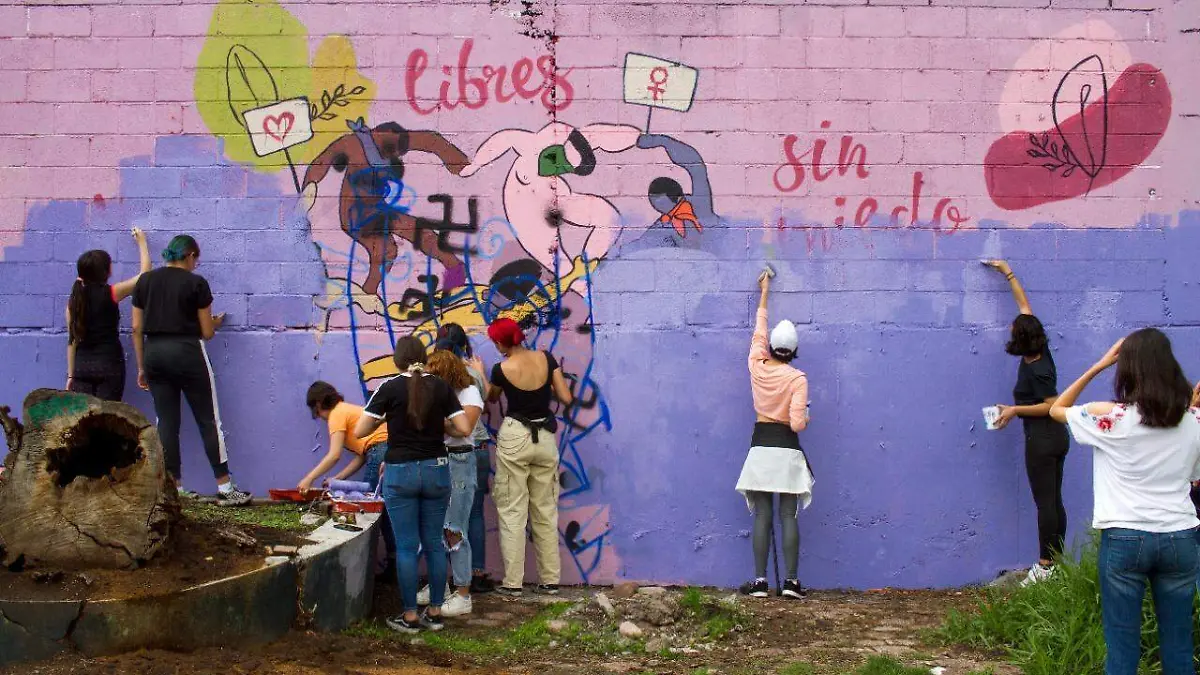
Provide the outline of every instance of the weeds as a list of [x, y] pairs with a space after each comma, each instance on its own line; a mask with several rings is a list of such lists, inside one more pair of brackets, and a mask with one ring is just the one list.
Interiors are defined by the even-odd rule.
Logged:
[[[1087, 675], [1103, 673], [1105, 649], [1101, 619], [1098, 579], [1097, 544], [1094, 539], [1082, 551], [1078, 561], [1068, 557], [1058, 563], [1054, 576], [1040, 583], [1012, 590], [987, 589], [974, 612], [966, 614], [953, 611], [936, 635], [940, 641], [1002, 652], [1028, 675]], [[1157, 627], [1149, 592], [1143, 612], [1142, 650], [1144, 675], [1156, 675], [1161, 672], [1158, 650]], [[1195, 629], [1200, 634], [1200, 620]]]
[[680, 599], [680, 605], [688, 617], [701, 624], [699, 631], [700, 637], [715, 641], [724, 637], [734, 630], [742, 630], [753, 618], [734, 603], [725, 602], [705, 594], [697, 588], [686, 588]]
[[183, 505], [183, 515], [192, 521], [216, 525], [251, 525], [286, 531], [305, 532], [311, 531], [313, 527], [301, 523], [300, 518], [307, 510], [296, 505], [284, 504], [273, 504], [234, 509], [187, 500]]
[[[645, 649], [642, 641], [623, 638], [613, 630], [591, 632], [574, 622], [557, 634], [551, 633], [547, 625], [550, 620], [560, 617], [573, 603], [563, 602], [549, 605], [532, 618], [510, 630], [491, 635], [477, 637], [451, 632], [425, 633], [420, 637], [427, 646], [440, 650], [481, 659], [503, 657], [548, 647], [553, 640], [564, 647], [574, 647], [590, 655], [609, 656], [629, 651], [640, 652]], [[346, 634], [375, 639], [395, 639], [397, 635], [377, 621], [363, 621], [347, 630]]]
[[794, 662], [784, 666], [777, 671], [777, 675], [815, 675], [816, 671], [812, 664], [801, 662]]

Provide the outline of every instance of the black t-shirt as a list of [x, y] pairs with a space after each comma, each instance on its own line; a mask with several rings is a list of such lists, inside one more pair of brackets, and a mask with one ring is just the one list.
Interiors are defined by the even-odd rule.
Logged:
[[202, 337], [198, 316], [198, 311], [211, 306], [213, 299], [208, 282], [202, 277], [182, 268], [166, 266], [155, 269], [140, 276], [135, 286], [132, 298], [133, 306], [144, 311], [143, 332], [147, 335]]
[[92, 355], [105, 355], [122, 354], [119, 338], [120, 313], [118, 305], [114, 298], [112, 286], [107, 284], [85, 284], [83, 288], [84, 298], [83, 327], [83, 336], [76, 346], [77, 352]]
[[375, 418], [386, 420], [388, 435], [388, 449], [385, 456], [386, 463], [397, 463], [438, 458], [448, 456], [444, 440], [444, 428], [443, 420], [463, 412], [455, 392], [441, 378], [428, 374], [421, 375], [431, 400], [427, 416], [422, 429], [418, 430], [409, 423], [407, 413], [409, 381], [412, 375], [403, 374], [384, 382], [368, 401], [363, 413]]
[[493, 368], [491, 378], [491, 383], [501, 388], [505, 395], [507, 404], [506, 413], [510, 415], [517, 415], [530, 420], [536, 420], [551, 417], [552, 413], [550, 408], [552, 397], [552, 377], [555, 370], [559, 368], [559, 364], [549, 352], [544, 352], [548, 366], [546, 381], [540, 388], [531, 391], [518, 388], [506, 379], [500, 363], [496, 363]]
[[1058, 395], [1056, 367], [1050, 351], [1046, 349], [1038, 360], [1027, 363], [1024, 357], [1020, 358], [1016, 384], [1013, 391], [1014, 400], [1016, 405], [1035, 405], [1043, 403], [1046, 399]]

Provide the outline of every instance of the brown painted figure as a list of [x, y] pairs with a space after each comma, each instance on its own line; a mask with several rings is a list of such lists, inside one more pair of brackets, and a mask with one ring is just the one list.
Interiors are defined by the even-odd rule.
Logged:
[[368, 251], [370, 268], [362, 289], [369, 294], [375, 294], [384, 275], [389, 271], [399, 251], [394, 235], [406, 239], [417, 250], [435, 258], [449, 270], [463, 265], [453, 252], [438, 247], [438, 231], [419, 226], [417, 217], [393, 207], [403, 195], [404, 155], [410, 152], [424, 152], [436, 155], [451, 174], [459, 176], [469, 161], [464, 153], [438, 133], [431, 131], [410, 131], [395, 122], [387, 122], [368, 129], [360, 119], [347, 124], [351, 131], [330, 144], [306, 169], [302, 188], [314, 198], [317, 184], [325, 178], [331, 169], [343, 175], [339, 198], [339, 219], [342, 230]]

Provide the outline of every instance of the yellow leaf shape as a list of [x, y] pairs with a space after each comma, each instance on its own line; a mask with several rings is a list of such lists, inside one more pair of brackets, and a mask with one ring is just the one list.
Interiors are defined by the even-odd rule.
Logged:
[[241, 115], [245, 110], [272, 104], [278, 101], [308, 95], [312, 87], [312, 74], [308, 66], [307, 30], [302, 23], [274, 0], [220, 0], [214, 11], [206, 39], [197, 62], [194, 90], [198, 110], [210, 132], [224, 141], [224, 152], [230, 160], [249, 163], [261, 171], [274, 172], [287, 165], [282, 152], [259, 158], [255, 153]]
[[322, 40], [313, 57], [311, 69], [312, 77], [312, 87], [309, 95], [310, 107], [315, 106], [316, 115], [312, 121], [314, 138], [302, 148], [296, 148], [292, 153], [297, 162], [306, 163], [334, 141], [349, 131], [346, 123], [360, 118], [367, 119], [368, 110], [376, 92], [376, 85], [357, 70], [357, 58], [351, 40], [344, 36], [330, 36]]

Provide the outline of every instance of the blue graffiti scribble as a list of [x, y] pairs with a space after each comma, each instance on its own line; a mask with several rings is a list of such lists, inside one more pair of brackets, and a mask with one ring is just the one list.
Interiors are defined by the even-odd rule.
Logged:
[[[530, 346], [552, 351], [557, 347], [563, 327], [563, 289], [557, 255], [553, 272], [553, 291], [537, 274], [516, 274], [492, 279], [485, 285], [474, 281], [472, 260], [494, 260], [509, 238], [517, 239], [515, 230], [506, 218], [494, 217], [486, 221], [476, 236], [467, 235], [462, 256], [465, 275], [464, 289], [438, 297], [432, 257], [426, 256], [426, 272], [421, 276], [432, 313], [433, 331], [418, 330], [411, 333], [427, 343], [433, 343], [442, 310], [469, 298], [486, 324], [492, 322], [502, 313], [522, 305], [532, 308]], [[348, 309], [352, 348], [364, 398], [369, 397], [360, 348], [353, 292], [355, 273], [371, 272], [369, 264], [355, 263], [356, 236], [366, 227], [381, 227], [383, 236], [390, 237], [390, 214], [408, 214], [419, 198], [417, 192], [387, 167], [368, 167], [348, 177], [355, 196], [349, 219], [349, 233], [353, 242], [345, 253], [325, 245], [319, 245], [322, 253], [346, 259], [347, 268], [343, 301]], [[565, 428], [559, 439], [560, 465], [577, 485], [561, 493], [563, 500], [593, 490], [593, 484], [578, 445], [599, 429], [612, 430], [609, 408], [602, 392], [592, 377], [595, 361], [595, 341], [591, 271], [585, 254], [582, 260], [584, 267], [585, 300], [588, 312], [584, 325], [588, 327], [591, 354], [577, 383], [575, 401], [558, 415]], [[605, 541], [611, 532], [611, 526], [587, 541], [576, 541], [576, 535], [594, 522], [598, 513], [583, 523], [571, 523], [572, 535], [560, 527], [560, 536], [585, 584], [601, 563]], [[387, 294], [387, 284], [409, 282], [416, 266], [411, 253], [407, 252], [381, 264], [379, 294], [384, 307], [383, 320], [393, 349], [396, 337]], [[585, 427], [575, 422], [584, 404], [599, 411], [597, 419]], [[553, 303], [538, 302], [553, 297]], [[472, 247], [472, 240], [479, 242], [478, 248]]]

